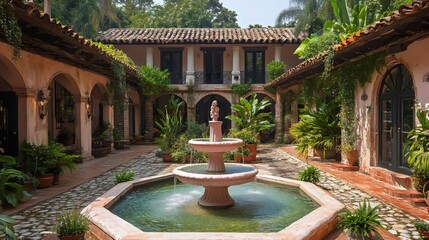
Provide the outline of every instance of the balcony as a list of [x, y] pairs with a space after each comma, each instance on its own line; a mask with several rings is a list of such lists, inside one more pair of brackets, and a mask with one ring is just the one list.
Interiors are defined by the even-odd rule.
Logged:
[[[194, 77], [195, 75], [195, 84], [231, 84], [233, 77], [231, 71], [226, 71], [222, 72], [195, 72]], [[268, 79], [268, 75], [263, 72], [257, 73], [249, 73], [247, 74], [243, 71], [241, 71], [240, 74], [241, 83], [246, 84], [265, 84]], [[180, 72], [170, 72], [170, 84], [186, 84], [186, 73]]]

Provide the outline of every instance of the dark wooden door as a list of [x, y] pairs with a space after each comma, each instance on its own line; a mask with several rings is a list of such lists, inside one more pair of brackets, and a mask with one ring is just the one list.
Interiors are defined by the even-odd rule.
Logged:
[[[18, 102], [17, 97], [14, 92], [0, 92], [0, 147], [4, 149], [6, 154], [14, 156], [18, 156]], [[25, 119], [22, 121], [26, 121]]]

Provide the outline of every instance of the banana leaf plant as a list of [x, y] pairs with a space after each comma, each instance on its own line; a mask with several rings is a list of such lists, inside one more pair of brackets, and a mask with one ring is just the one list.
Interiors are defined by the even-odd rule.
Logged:
[[7, 240], [16, 240], [16, 236], [14, 233], [14, 229], [13, 225], [16, 221], [12, 218], [9, 216], [0, 214], [0, 237], [1, 239], [5, 238]]
[[257, 94], [253, 94], [249, 100], [245, 98], [240, 98], [239, 104], [234, 104], [230, 107], [236, 113], [225, 117], [235, 122], [240, 129], [246, 128], [256, 133], [267, 130], [271, 130], [275, 127], [274, 123], [270, 122], [269, 117], [272, 113], [270, 112], [264, 112], [265, 109], [271, 105], [271, 103], [268, 99], [264, 99], [260, 101], [257, 97]]

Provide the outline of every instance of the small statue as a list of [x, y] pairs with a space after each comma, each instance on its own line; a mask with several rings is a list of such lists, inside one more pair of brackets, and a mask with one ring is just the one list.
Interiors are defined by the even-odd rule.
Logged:
[[219, 117], [219, 111], [218, 104], [216, 100], [215, 99], [212, 103], [210, 113], [210, 115], [213, 121], [217, 121]]

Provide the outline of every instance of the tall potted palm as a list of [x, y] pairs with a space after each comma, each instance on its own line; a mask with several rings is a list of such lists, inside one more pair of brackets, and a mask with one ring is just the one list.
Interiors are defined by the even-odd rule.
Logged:
[[426, 182], [429, 182], [429, 121], [428, 117], [429, 111], [427, 110], [417, 109], [416, 116], [420, 124], [410, 131], [407, 138], [407, 142], [405, 144], [404, 151], [407, 158], [408, 164], [412, 167], [414, 188], [421, 192]]

